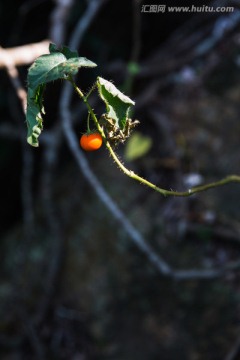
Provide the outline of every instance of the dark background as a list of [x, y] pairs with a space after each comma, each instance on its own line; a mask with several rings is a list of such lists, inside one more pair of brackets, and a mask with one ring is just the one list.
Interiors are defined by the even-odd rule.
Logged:
[[[1, 68], [0, 73], [0, 197], [1, 201], [0, 214], [0, 358], [4, 360], [47, 359], [176, 360], [238, 360], [239, 332], [239, 269], [225, 270], [227, 266], [239, 260], [240, 238], [239, 205], [240, 187], [235, 183], [186, 198], [165, 197], [125, 176], [113, 162], [104, 148], [95, 153], [84, 154], [92, 171], [116, 204], [157, 255], [165, 259], [174, 271], [198, 269], [198, 275], [182, 281], [171, 275], [165, 277], [134, 242], [124, 226], [99, 198], [84, 172], [78, 166], [62, 129], [61, 100], [63, 82], [56, 82], [47, 87], [45, 98], [46, 114], [39, 148], [31, 148], [26, 142], [26, 124], [20, 102], [5, 69]], [[117, 152], [128, 168], [164, 188], [178, 190], [188, 189], [190, 180], [195, 176], [205, 183], [239, 172], [240, 29], [240, 20], [237, 2], [166, 1], [168, 6], [234, 6], [234, 13], [141, 13], [143, 1], [107, 1], [103, 4], [89, 25], [78, 48], [79, 54], [99, 64], [95, 70], [81, 70], [76, 80], [83, 90], [89, 89], [98, 75], [113, 81], [116, 86], [137, 102], [132, 116], [140, 121], [137, 132], [151, 140], [151, 148], [139, 158], [128, 160], [127, 153], [128, 144], [117, 147]], [[6, 49], [40, 41], [49, 38], [52, 24], [52, 15], [57, 5], [54, 1], [13, 1], [0, 2], [0, 45]], [[84, 21], [89, 2], [75, 0], [67, 16], [64, 43], [68, 45], [79, 21]], [[74, 94], [70, 104], [75, 137], [79, 138], [86, 129], [86, 113]], [[20, 80], [25, 88], [28, 65], [18, 66]], [[93, 95], [94, 110], [98, 115], [104, 111], [97, 96]], [[222, 269], [221, 276], [204, 276], [204, 270]], [[135, 74], [128, 70], [131, 61], [138, 65], [139, 71]]]

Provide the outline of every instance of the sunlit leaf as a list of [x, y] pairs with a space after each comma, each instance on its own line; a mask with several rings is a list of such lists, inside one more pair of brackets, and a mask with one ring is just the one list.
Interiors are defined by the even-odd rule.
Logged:
[[67, 59], [65, 55], [59, 52], [55, 52], [47, 55], [43, 55], [36, 59], [32, 66], [29, 68], [28, 77], [28, 86], [34, 90], [38, 85], [65, 78], [69, 75], [74, 76], [78, 72], [79, 68], [84, 67], [95, 67], [96, 64], [87, 59], [82, 57], [78, 57], [72, 58]]
[[131, 106], [135, 105], [135, 102], [121, 92], [110, 82], [98, 76], [97, 84], [100, 96], [106, 105], [106, 113], [108, 117], [115, 120], [115, 125], [121, 129], [121, 131], [125, 127], [129, 112]]
[[28, 85], [27, 106], [26, 118], [28, 130], [27, 140], [30, 145], [37, 147], [38, 145], [38, 138], [42, 131], [43, 127], [43, 120], [42, 115], [44, 114], [43, 97], [44, 90], [47, 83], [60, 79], [65, 79], [69, 76], [74, 76], [81, 67], [88, 67], [92, 68], [98, 65], [83, 57], [78, 57], [78, 53], [76, 51], [72, 51], [66, 47], [58, 49], [55, 44], [50, 44], [49, 49], [50, 53], [39, 57], [35, 61], [29, 69], [27, 81]]

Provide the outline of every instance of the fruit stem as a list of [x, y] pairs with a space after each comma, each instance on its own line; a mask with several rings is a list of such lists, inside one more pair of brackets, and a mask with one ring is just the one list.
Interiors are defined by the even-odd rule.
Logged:
[[87, 133], [90, 134], [91, 132], [89, 122], [90, 116], [90, 112], [88, 112], [87, 123]]

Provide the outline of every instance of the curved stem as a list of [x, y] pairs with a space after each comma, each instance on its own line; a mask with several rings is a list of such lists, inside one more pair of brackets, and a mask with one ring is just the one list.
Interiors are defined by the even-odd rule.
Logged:
[[133, 172], [125, 167], [125, 166], [120, 160], [108, 141], [102, 128], [99, 123], [97, 118], [90, 104], [89, 103], [87, 97], [83, 93], [77, 86], [72, 78], [73, 77], [68, 77], [68, 79], [74, 88], [78, 95], [83, 101], [86, 105], [89, 112], [98, 130], [102, 137], [109, 152], [113, 159], [121, 170], [128, 176], [133, 179], [151, 188], [156, 191], [165, 196], [170, 196], [187, 197], [197, 193], [228, 184], [229, 183], [240, 183], [240, 175], [229, 175], [222, 179], [217, 181], [206, 184], [200, 185], [189, 189], [185, 191], [179, 191], [169, 190], [159, 187], [138, 175]]
[[89, 121], [90, 123], [90, 114], [88, 111], [87, 125], [87, 133], [90, 134], [91, 133], [90, 126]]

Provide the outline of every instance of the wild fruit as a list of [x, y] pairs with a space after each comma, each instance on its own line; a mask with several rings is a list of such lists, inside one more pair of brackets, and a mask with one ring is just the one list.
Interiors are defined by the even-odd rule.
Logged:
[[87, 133], [82, 135], [80, 139], [80, 144], [82, 148], [86, 151], [95, 151], [99, 149], [102, 145], [102, 138], [101, 134], [96, 132], [97, 133]]

